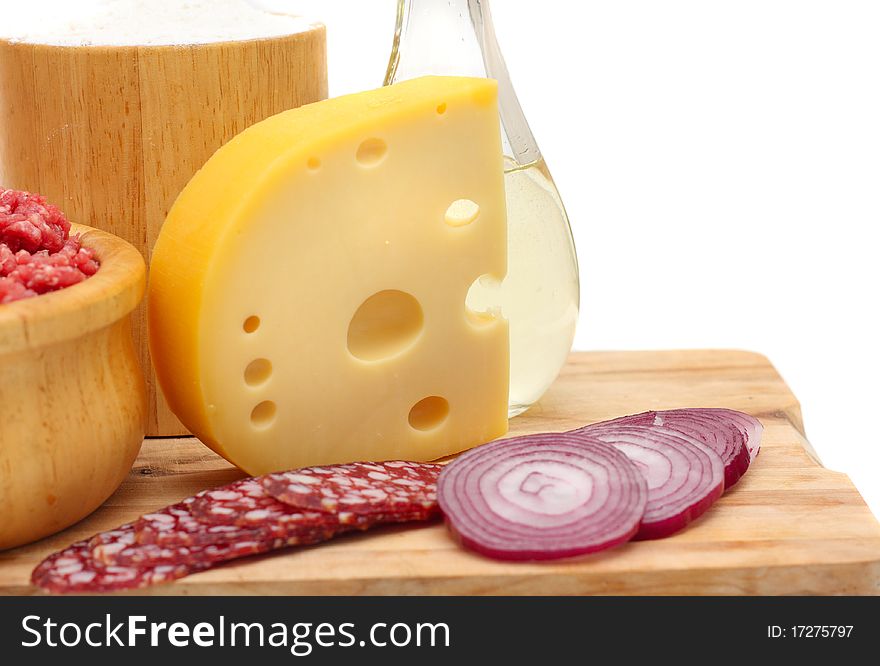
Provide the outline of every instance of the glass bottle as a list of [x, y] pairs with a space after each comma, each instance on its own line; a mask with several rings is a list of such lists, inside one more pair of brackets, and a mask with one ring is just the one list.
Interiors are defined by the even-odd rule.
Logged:
[[509, 321], [511, 363], [509, 416], [521, 414], [544, 394], [565, 362], [573, 340], [579, 305], [579, 276], [574, 244], [565, 209], [518, 101], [495, 36], [488, 0], [398, 0], [397, 26], [385, 84], [430, 74], [486, 77], [498, 80], [508, 217], [508, 274], [503, 282], [478, 281], [468, 295], [467, 306], [479, 311], [499, 306]]

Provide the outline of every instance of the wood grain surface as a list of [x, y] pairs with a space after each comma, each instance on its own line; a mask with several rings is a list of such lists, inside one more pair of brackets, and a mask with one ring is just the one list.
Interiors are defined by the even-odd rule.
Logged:
[[[545, 399], [511, 423], [511, 433], [562, 430], [615, 416], [647, 410], [691, 406], [723, 406], [742, 410], [759, 417], [766, 427], [762, 451], [745, 478], [689, 529], [661, 541], [631, 543], [604, 553], [575, 560], [550, 563], [502, 563], [464, 551], [451, 540], [442, 524], [387, 528], [374, 532], [347, 536], [325, 544], [232, 563], [144, 593], [163, 594], [493, 594], [877, 594], [880, 590], [880, 526], [847, 476], [822, 468], [804, 437], [799, 404], [765, 356], [738, 351], [575, 353]], [[117, 525], [207, 487], [223, 484], [241, 475], [193, 439], [148, 439], [126, 483], [90, 518], [60, 534], [33, 545], [0, 554], [0, 592], [34, 594], [27, 580], [32, 568], [43, 556], [89, 534]]]
[[145, 387], [131, 335], [130, 314], [142, 299], [145, 283], [144, 259], [133, 246], [106, 232], [74, 224], [71, 232], [82, 236], [83, 245], [93, 250], [101, 264], [100, 270], [85, 281], [58, 291], [0, 306], [0, 508], [0, 549], [30, 542], [63, 529], [93, 512], [115, 491], [128, 474], [144, 438], [147, 403]]
[[[0, 41], [0, 185], [43, 194], [73, 221], [106, 230], [132, 243], [148, 261], [166, 215], [184, 185], [217, 149], [247, 127], [276, 113], [327, 97], [327, 65], [324, 27], [316, 26], [300, 33], [255, 40], [175, 46], [54, 46]], [[186, 434], [186, 430], [169, 410], [158, 387], [148, 354], [144, 306], [133, 314], [133, 331], [142, 367], [146, 369], [149, 399], [147, 433], [158, 435]]]

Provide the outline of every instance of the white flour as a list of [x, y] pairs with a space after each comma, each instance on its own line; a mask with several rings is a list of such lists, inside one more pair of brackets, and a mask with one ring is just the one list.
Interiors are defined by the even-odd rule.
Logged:
[[16, 41], [67, 46], [91, 45], [106, 46], [195, 44], [269, 37], [300, 32], [316, 23], [290, 14], [271, 12], [260, 6], [259, 0], [31, 0], [11, 2], [0, 0], [4, 15], [0, 25], [0, 37]]

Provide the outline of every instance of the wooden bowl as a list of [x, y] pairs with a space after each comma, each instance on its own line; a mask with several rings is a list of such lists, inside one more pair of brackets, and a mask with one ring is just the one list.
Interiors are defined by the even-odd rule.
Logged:
[[[258, 39], [169, 46], [57, 46], [0, 40], [0, 182], [6, 187], [43, 194], [71, 218], [115, 234], [136, 246], [148, 261], [168, 210], [184, 186], [217, 149], [249, 126], [279, 112], [328, 97], [325, 27], [317, 25], [301, 32]], [[162, 398], [149, 361], [145, 308], [137, 308], [132, 321], [134, 338], [148, 382], [149, 407], [148, 434], [163, 436], [187, 433]]]
[[132, 339], [130, 315], [142, 298], [145, 285], [145, 263], [139, 252], [128, 243], [108, 233], [75, 224], [70, 232], [82, 234], [83, 245], [94, 250], [101, 264], [97, 273], [83, 282], [63, 290], [0, 306], [0, 550], [27, 543], [61, 530], [89, 514], [105, 501], [123, 481], [140, 449], [144, 435], [147, 404], [145, 384]]

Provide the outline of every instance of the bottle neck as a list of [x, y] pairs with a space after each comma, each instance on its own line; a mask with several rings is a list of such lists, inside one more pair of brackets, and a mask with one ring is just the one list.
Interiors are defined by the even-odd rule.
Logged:
[[394, 47], [386, 78], [386, 84], [419, 76], [432, 74], [441, 75], [486, 77], [488, 73], [483, 60], [483, 48], [478, 27], [484, 23], [483, 7], [485, 3], [478, 0], [398, 0], [398, 13]]
[[397, 24], [392, 52], [385, 80], [385, 85], [425, 75], [469, 76], [497, 79], [504, 152], [519, 165], [533, 164], [540, 159], [540, 153], [518, 101], [496, 38], [488, 0], [398, 0]]

